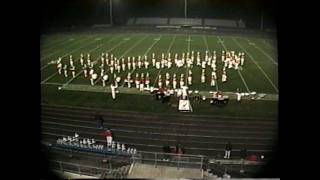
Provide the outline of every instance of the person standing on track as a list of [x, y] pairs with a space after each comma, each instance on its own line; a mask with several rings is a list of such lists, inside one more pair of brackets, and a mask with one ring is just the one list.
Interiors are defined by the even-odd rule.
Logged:
[[107, 147], [111, 147], [113, 136], [112, 138], [112, 133], [110, 129], [108, 127], [107, 130], [105, 130], [102, 134], [102, 136], [106, 139], [107, 143]]
[[96, 113], [96, 116], [95, 114], [94, 118], [97, 122], [97, 126], [99, 129], [103, 129], [104, 127], [103, 126], [104, 120], [101, 114], [100, 113]]
[[225, 153], [225, 154], [224, 158], [226, 159], [230, 159], [231, 152], [232, 150], [232, 146], [231, 142], [228, 142], [226, 146]]

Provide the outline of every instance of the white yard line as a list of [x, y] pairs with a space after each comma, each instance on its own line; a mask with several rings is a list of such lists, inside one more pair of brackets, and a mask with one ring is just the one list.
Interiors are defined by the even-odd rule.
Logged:
[[[174, 44], [176, 37], [176, 36], [175, 34], [171, 42], [172, 43], [170, 43], [166, 53], [166, 57], [167, 55], [171, 49], [173, 44]], [[153, 86], [154, 87], [160, 73], [162, 69], [161, 67], [157, 74], [154, 81]]]
[[[121, 41], [117, 44], [108, 50], [106, 53], [108, 53], [119, 46], [126, 42], [127, 41], [123, 40]], [[76, 74], [74, 78], [72, 78], [68, 81], [66, 83], [65, 82], [63, 86], [65, 86], [72, 82], [72, 81], [80, 75], [83, 71], [82, 69], [80, 72]], [[95, 64], [99, 59], [99, 54], [96, 60], [91, 63]]]
[[63, 45], [64, 43], [69, 42], [69, 39], [73, 39], [73, 36], [69, 37], [68, 37], [58, 40], [52, 44], [48, 45], [47, 47], [43, 47], [43, 51], [42, 49], [43, 52], [46, 51], [50, 50], [55, 47], [59, 45]]
[[268, 43], [267, 43], [265, 39], [261, 41], [263, 42], [263, 43], [270, 47], [270, 49], [274, 50], [272, 51], [277, 51], [275, 47], [274, 47]]
[[[86, 37], [82, 39], [81, 39], [78, 41], [74, 41], [67, 46], [70, 46], [71, 44], [75, 45], [80, 43], [84, 41], [87, 41], [91, 39], [91, 37]], [[40, 62], [55, 54], [64, 50], [65, 49], [61, 49], [59, 50], [54, 52], [48, 55], [41, 58], [40, 61]], [[94, 35], [97, 36], [99, 35]]]
[[59, 85], [60, 86], [64, 84], [60, 83], [40, 83], [43, 85]]
[[[156, 41], [155, 39], [154, 41], [151, 45], [142, 56], [143, 57], [148, 54], [148, 52], [152, 49], [155, 44], [159, 42], [162, 36], [163, 35], [160, 35], [158, 40], [158, 37]], [[130, 74], [131, 74], [136, 70], [134, 69], [132, 70], [131, 70]], [[121, 86], [122, 88], [124, 86], [125, 82], [123, 82]], [[148, 35], [142, 40], [146, 39], [147, 36], [151, 36], [149, 35]], [[141, 40], [140, 42], [142, 42]]]
[[[254, 44], [255, 45], [251, 45], [253, 46], [261, 52], [272, 61], [272, 63], [276, 65], [277, 67], [278, 65], [278, 64], [273, 58], [260, 48]], [[250, 45], [251, 42], [252, 43], [250, 40], [246, 39]]]
[[[241, 73], [240, 70], [237, 70], [238, 73], [244, 84], [246, 88], [248, 93], [250, 93], [251, 92], [248, 86]], [[219, 36], [217, 36], [219, 40], [221, 43], [221, 44], [226, 51], [228, 51], [228, 50], [224, 44]]]
[[[205, 46], [206, 44], [206, 49], [208, 50], [209, 54], [210, 57], [211, 55], [211, 50], [209, 48], [206, 37], [205, 35], [202, 36]], [[218, 81], [216, 81], [216, 91], [218, 91]]]
[[250, 57], [251, 61], [255, 63], [255, 65], [259, 68], [262, 73], [270, 83], [276, 91], [278, 93], [279, 91], [275, 84], [274, 84], [265, 72], [260, 66], [254, 59], [251, 54], [247, 51], [245, 50], [247, 49], [243, 48], [241, 44], [239, 44], [237, 40], [233, 38], [232, 38], [235, 43], [244, 51], [245, 51], [248, 56]]

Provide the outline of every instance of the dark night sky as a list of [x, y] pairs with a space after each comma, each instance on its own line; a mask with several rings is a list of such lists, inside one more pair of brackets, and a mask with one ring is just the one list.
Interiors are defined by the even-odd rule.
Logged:
[[[42, 25], [55, 24], [64, 24], [68, 25], [73, 24], [80, 24], [87, 25], [97, 23], [108, 23], [109, 8], [107, 2], [110, 0], [47, 0], [42, 2], [41, 17], [41, 21]], [[262, 7], [264, 11], [266, 19], [271, 19], [275, 9], [274, 2], [273, 0], [188, 0], [188, 17], [211, 18], [233, 18], [235, 19], [242, 18], [249, 21], [259, 21]], [[119, 23], [124, 22], [129, 17], [184, 17], [184, 0], [113, 0], [114, 16], [115, 21]]]

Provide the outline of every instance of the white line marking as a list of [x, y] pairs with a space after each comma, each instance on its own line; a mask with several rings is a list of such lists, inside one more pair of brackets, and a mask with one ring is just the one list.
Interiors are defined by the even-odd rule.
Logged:
[[[237, 71], [244, 84], [246, 88], [248, 93], [250, 93], [251, 92], [248, 86], [241, 73], [238, 69]], [[224, 44], [221, 40], [222, 39], [218, 36], [217, 36], [221, 43], [220, 43], [227, 52], [228, 50]]]
[[60, 85], [60, 86], [64, 84], [60, 83], [40, 83], [43, 85]]
[[45, 51], [47, 51], [59, 45], [61, 45], [67, 42], [70, 42], [67, 40], [71, 37], [65, 36], [67, 37], [61, 37], [63, 38], [56, 41], [51, 44], [50, 43], [47, 47], [43, 47], [43, 51], [42, 49], [43, 53]]
[[[84, 41], [86, 41], [92, 38], [88, 37], [85, 37], [85, 38], [78, 40], [80, 41], [75, 41], [71, 42], [68, 46], [72, 45], [70, 44], [74, 45], [78, 44]], [[54, 54], [55, 54], [64, 50], [65, 49], [61, 49], [59, 50], [54, 52], [46, 56], [41, 58], [40, 61], [40, 62], [43, 61], [43, 60], [48, 58]]]
[[[206, 37], [205, 35], [202, 36], [205, 46], [206, 44], [206, 49], [208, 50], [209, 54], [210, 57], [211, 55], [211, 50], [209, 48]], [[216, 81], [216, 91], [218, 91], [218, 81]], [[218, 62], [217, 60], [216, 62]]]
[[[167, 56], [169, 52], [171, 49], [171, 48], [175, 41], [176, 37], [176, 36], [175, 34], [171, 42], [172, 43], [170, 43], [166, 53], [166, 57]], [[157, 74], [154, 81], [153, 86], [154, 87], [160, 73], [162, 69], [161, 67]]]
[[268, 43], [267, 43], [265, 39], [260, 41], [262, 41], [262, 42], [268, 46], [270, 46], [268, 47], [274, 51], [277, 51], [277, 49]]
[[[260, 48], [258, 46], [254, 45], [251, 46], [253, 46], [257, 49], [261, 51], [265, 56], [269, 58], [272, 62], [274, 64], [277, 66], [278, 66], [278, 64], [273, 58]], [[250, 43], [251, 43], [247, 38], [246, 40]]]
[[255, 64], [260, 70], [264, 75], [266, 78], [274, 88], [278, 94], [279, 91], [277, 87], [276, 87], [274, 83], [273, 83], [265, 72], [253, 58], [251, 54], [244, 49], [241, 44], [239, 44], [237, 40], [233, 38], [232, 38], [235, 43], [244, 51], [247, 53], [250, 58], [252, 62], [256, 63]]

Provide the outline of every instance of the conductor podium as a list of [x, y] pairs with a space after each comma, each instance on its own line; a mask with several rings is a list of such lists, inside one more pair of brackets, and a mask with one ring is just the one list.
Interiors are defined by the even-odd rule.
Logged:
[[182, 112], [192, 112], [192, 108], [191, 104], [189, 100], [179, 100], [179, 103], [178, 110]]

